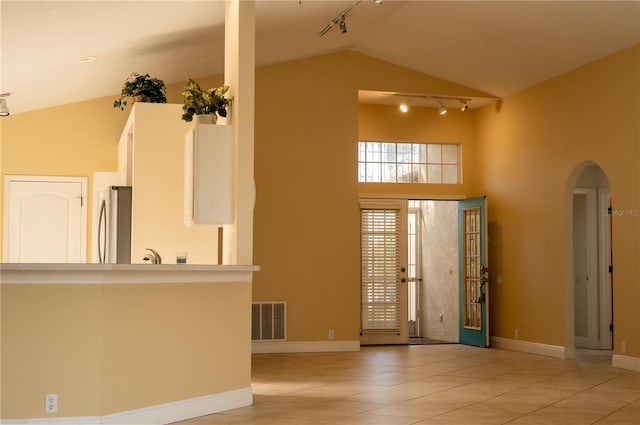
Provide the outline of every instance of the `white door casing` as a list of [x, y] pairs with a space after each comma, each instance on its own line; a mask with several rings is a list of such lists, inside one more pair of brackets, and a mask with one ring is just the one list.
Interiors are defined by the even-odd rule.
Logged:
[[611, 239], [612, 241], [611, 216], [611, 192], [609, 188], [600, 188], [598, 193], [599, 243], [599, 275], [600, 291], [599, 295], [600, 327], [600, 349], [609, 350], [613, 349], [612, 285], [613, 283], [612, 256]]
[[16, 176], [5, 176], [3, 244], [3, 262], [55, 263], [67, 263], [86, 262], [87, 184], [87, 177]]

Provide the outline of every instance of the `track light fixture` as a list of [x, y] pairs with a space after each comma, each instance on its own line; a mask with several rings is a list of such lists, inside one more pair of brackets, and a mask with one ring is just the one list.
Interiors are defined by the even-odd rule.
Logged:
[[[328, 32], [337, 24], [341, 33], [344, 34], [347, 32], [346, 21], [346, 17], [349, 12], [363, 0], [355, 0], [346, 8], [333, 19], [319, 32], [319, 36], [322, 37]], [[373, 0], [376, 5], [379, 5], [383, 3], [383, 0]]]
[[439, 115], [444, 115], [447, 113], [447, 109], [444, 106], [442, 99], [439, 99], [437, 108]]
[[473, 104], [482, 104], [493, 101], [500, 100], [497, 98], [481, 97], [464, 97], [430, 94], [402, 93], [396, 92], [394, 93], [386, 93], [384, 95], [402, 98], [399, 105], [402, 112], [407, 112], [409, 103], [412, 102], [412, 106], [421, 106], [432, 107], [434, 102], [439, 115], [444, 115], [448, 112], [444, 102], [446, 102], [451, 106], [454, 101], [460, 102], [461, 106], [460, 109], [463, 113], [470, 109], [469, 102], [476, 102]]
[[10, 93], [3, 93], [1, 94], [0, 95], [0, 116], [4, 117], [10, 115], [10, 112], [7, 106], [6, 100], [5, 97], [10, 96]]

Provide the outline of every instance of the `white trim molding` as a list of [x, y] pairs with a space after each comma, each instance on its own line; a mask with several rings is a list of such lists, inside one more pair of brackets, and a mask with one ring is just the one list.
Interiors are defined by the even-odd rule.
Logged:
[[178, 401], [96, 417], [66, 417], [19, 419], [5, 419], [1, 421], [2, 425], [89, 425], [112, 424], [128, 425], [132, 424], [141, 425], [162, 425], [251, 405], [253, 401], [253, 397], [251, 387]]
[[616, 368], [626, 369], [629, 370], [636, 371], [640, 372], [640, 358], [636, 357], [626, 356], [617, 354], [613, 354], [612, 359], [612, 366]]
[[43, 418], [8, 419], [4, 419], [0, 420], [1, 425], [100, 425], [100, 416], [87, 416], [85, 417], [65, 417]]
[[346, 341], [292, 341], [270, 342], [252, 342], [252, 353], [294, 353], [317, 352], [345, 352], [360, 351], [360, 340], [348, 340]]
[[558, 358], [565, 358], [565, 348], [562, 346], [558, 346], [532, 342], [492, 336], [491, 339], [491, 347], [500, 348], [524, 352], [541, 355]]

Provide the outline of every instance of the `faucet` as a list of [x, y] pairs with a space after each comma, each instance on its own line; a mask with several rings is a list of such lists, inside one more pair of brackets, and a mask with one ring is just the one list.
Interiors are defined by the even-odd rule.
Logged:
[[150, 252], [144, 256], [143, 261], [149, 261], [153, 264], [161, 264], [162, 260], [160, 254], [156, 251], [152, 249], [148, 248], [145, 249]]

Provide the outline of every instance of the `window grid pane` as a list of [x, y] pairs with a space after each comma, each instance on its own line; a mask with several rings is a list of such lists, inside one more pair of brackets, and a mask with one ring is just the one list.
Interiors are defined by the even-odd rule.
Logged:
[[460, 184], [460, 144], [454, 144], [391, 142], [359, 141], [358, 146], [358, 182], [394, 183]]

